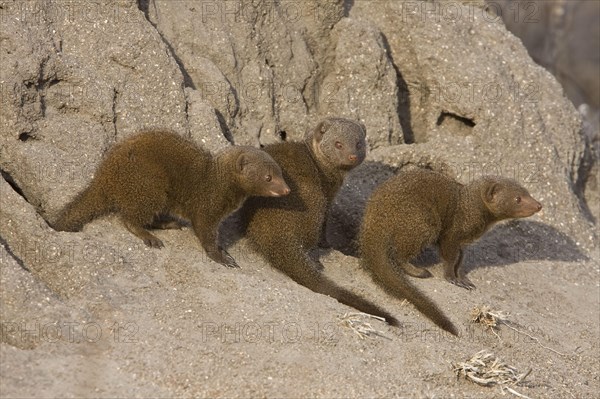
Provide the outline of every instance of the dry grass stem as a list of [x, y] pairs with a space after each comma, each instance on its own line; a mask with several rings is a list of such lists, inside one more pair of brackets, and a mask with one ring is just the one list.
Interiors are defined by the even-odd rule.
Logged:
[[346, 313], [339, 318], [342, 325], [350, 328], [362, 339], [369, 337], [379, 336], [387, 339], [392, 340], [386, 336], [380, 331], [375, 329], [367, 320], [370, 319], [375, 319], [386, 322], [384, 318], [364, 313]]
[[539, 338], [533, 336], [512, 326], [510, 321], [508, 319], [509, 313], [491, 310], [489, 306], [484, 305], [480, 307], [475, 307], [471, 312], [471, 322], [481, 324], [488, 328], [498, 339], [501, 339], [496, 331], [501, 323], [516, 332], [525, 335], [538, 343], [543, 348], [565, 357], [567, 355], [544, 345], [540, 342]]
[[480, 351], [474, 355], [466, 362], [460, 363], [456, 365], [453, 364], [453, 369], [456, 373], [457, 377], [464, 376], [465, 378], [483, 386], [490, 386], [497, 385], [515, 395], [524, 398], [528, 397], [515, 391], [512, 387], [521, 383], [531, 372], [531, 368], [524, 373], [519, 373], [516, 368], [505, 363], [490, 352]]
[[484, 305], [480, 307], [475, 307], [471, 312], [471, 323], [477, 323], [482, 324], [486, 327], [500, 340], [501, 340], [500, 336], [497, 334], [496, 329], [498, 328], [498, 324], [503, 322], [507, 320], [508, 314], [503, 312], [497, 311], [492, 311], [490, 307]]
[[511, 324], [504, 323], [507, 327], [521, 334], [525, 335], [536, 342], [539, 345], [543, 348], [551, 351], [559, 355], [563, 356], [567, 356], [567, 354], [558, 351], [552, 348], [548, 347], [544, 345], [540, 342], [539, 338], [533, 336], [510, 325]]

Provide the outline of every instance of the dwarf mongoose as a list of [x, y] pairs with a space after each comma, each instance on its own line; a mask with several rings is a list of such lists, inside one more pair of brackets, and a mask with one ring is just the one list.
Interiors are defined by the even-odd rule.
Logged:
[[298, 283], [318, 293], [328, 295], [363, 312], [383, 317], [392, 325], [397, 325], [397, 321], [389, 314], [377, 306], [355, 294], [338, 286], [320, 272], [321, 265], [310, 256], [309, 252], [317, 247], [328, 207], [340, 187], [347, 172], [361, 163], [364, 159], [366, 151], [366, 131], [363, 125], [343, 118], [325, 118], [314, 129], [307, 131], [303, 142], [284, 142], [267, 146], [263, 149], [272, 156], [282, 168], [285, 179], [291, 188], [291, 194], [283, 198], [250, 198], [241, 209], [243, 220], [246, 226], [246, 234], [252, 246], [275, 267], [286, 274]]
[[[408, 262], [418, 255], [429, 244], [438, 244], [444, 265], [444, 276], [449, 282], [468, 289], [475, 287], [460, 269], [462, 257], [462, 247], [478, 238], [495, 223], [504, 219], [529, 217], [542, 209], [542, 205], [530, 196], [527, 190], [514, 180], [492, 176], [484, 176], [466, 185], [461, 184], [440, 173], [422, 169], [417, 169], [400, 173], [382, 184], [373, 193], [366, 206], [362, 227], [360, 242], [362, 255], [365, 263], [375, 276], [384, 286], [407, 285], [399, 272], [388, 270], [392, 268], [391, 259], [407, 273], [416, 277], [427, 277], [431, 275], [429, 271], [415, 267]], [[388, 254], [382, 258], [383, 253]]]
[[217, 262], [230, 267], [237, 267], [235, 260], [218, 245], [218, 227], [221, 220], [240, 206], [248, 196], [266, 196], [277, 197], [288, 194], [290, 190], [283, 179], [280, 167], [267, 153], [251, 147], [232, 146], [218, 152], [214, 155], [175, 133], [164, 131], [150, 131], [137, 134], [115, 145], [100, 165], [90, 185], [62, 210], [53, 226], [58, 231], [79, 231], [84, 224], [99, 216], [113, 212], [117, 213], [127, 229], [151, 247], [160, 248], [164, 244], [146, 229], [147, 227], [168, 228], [178, 227], [176, 223], [166, 221], [161, 217], [172, 215], [190, 220], [195, 233], [210, 258]]

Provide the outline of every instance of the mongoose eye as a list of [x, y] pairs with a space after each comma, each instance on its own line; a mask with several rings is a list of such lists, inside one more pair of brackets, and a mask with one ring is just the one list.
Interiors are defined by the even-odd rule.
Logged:
[[335, 147], [338, 149], [342, 149], [343, 146], [341, 142], [337, 141], [336, 140]]
[[265, 178], [265, 179], [267, 182], [271, 182], [272, 181], [272, 177], [271, 175], [267, 175]]
[[518, 204], [522, 203], [521, 202], [521, 198], [522, 197], [519, 196], [515, 197], [515, 202]]

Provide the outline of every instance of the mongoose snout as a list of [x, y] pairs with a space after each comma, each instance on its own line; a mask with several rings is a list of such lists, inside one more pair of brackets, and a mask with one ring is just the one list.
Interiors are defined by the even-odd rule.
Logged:
[[534, 214], [542, 210], [543, 207], [542, 204], [530, 196], [518, 196], [514, 198], [517, 204], [517, 208], [514, 213], [515, 217], [519, 218], [532, 216]]

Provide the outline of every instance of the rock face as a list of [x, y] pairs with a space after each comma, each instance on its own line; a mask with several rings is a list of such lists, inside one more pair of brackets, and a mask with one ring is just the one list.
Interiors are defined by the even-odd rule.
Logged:
[[[408, 347], [428, 362], [405, 361], [398, 344], [407, 340], [392, 328], [385, 331], [396, 340], [358, 344], [351, 331], [339, 326], [332, 315], [352, 311], [333, 300], [309, 292], [275, 272], [248, 250], [243, 239], [229, 249], [243, 269], [228, 270], [208, 261], [190, 230], [158, 232], [166, 247], [160, 251], [147, 249], [111, 216], [87, 225], [81, 233], [56, 233], [45, 223], [89, 182], [105, 151], [114, 143], [143, 128], [169, 128], [213, 150], [233, 144], [262, 145], [280, 140], [297, 140], [323, 116], [334, 115], [359, 119], [366, 125], [371, 152], [365, 165], [352, 173], [331, 211], [327, 235], [334, 248], [351, 254], [364, 203], [375, 186], [406, 164], [439, 169], [465, 182], [486, 173], [519, 179], [544, 206], [543, 215], [495, 228], [465, 256], [469, 267], [502, 266], [506, 269], [485, 267], [478, 279], [506, 279], [509, 288], [491, 286], [475, 295], [453, 291], [439, 279], [422, 283], [439, 304], [448, 303], [450, 317], [464, 321], [471, 306], [495, 300], [519, 315], [525, 302], [534, 313], [526, 320], [548, 329], [543, 335], [564, 352], [597, 351], [598, 330], [588, 315], [599, 307], [589, 285], [597, 276], [597, 222], [582, 193], [589, 176], [587, 145], [579, 115], [551, 74], [533, 62], [519, 40], [506, 30], [501, 20], [476, 2], [331, 0], [281, 1], [104, 0], [91, 3], [44, 0], [33, 2], [8, 1], [0, 3], [0, 229], [2, 353], [3, 395], [40, 395], [35, 386], [44, 386], [45, 395], [112, 396], [385, 396], [400, 391], [412, 396], [484, 395], [481, 388], [456, 382], [446, 364], [461, 361], [479, 342], [437, 340], [433, 346], [417, 338]], [[381, 304], [389, 301], [358, 268], [357, 260], [332, 251], [326, 259], [328, 272]], [[574, 396], [591, 396], [597, 389], [597, 360], [590, 356], [589, 369], [569, 358], [559, 377], [579, 382]], [[527, 393], [532, 396], [544, 395], [548, 386], [556, 397], [573, 393], [549, 371]], [[505, 354], [547, 365], [546, 351], [516, 344]], [[431, 375], [447, 375], [428, 393], [421, 390], [424, 368]], [[358, 352], [393, 353], [384, 359], [369, 357], [356, 364]], [[552, 304], [556, 317], [546, 321], [540, 317]], [[230, 242], [233, 228], [228, 224], [222, 233]], [[304, 389], [290, 385], [291, 378], [302, 380]], [[566, 335], [580, 337], [569, 343], [558, 342]], [[231, 375], [246, 377], [231, 384]], [[321, 368], [332, 378], [322, 379]]]
[[[356, 2], [349, 16], [379, 27], [389, 45], [390, 55], [402, 76], [407, 92], [401, 96], [409, 119], [405, 131], [416, 145], [380, 148], [372, 151], [371, 159], [398, 166], [410, 163], [428, 165], [434, 168], [443, 166], [452, 176], [467, 181], [483, 174], [495, 174], [514, 178], [523, 182], [545, 205], [544, 222], [553, 226], [564, 226], [559, 229], [575, 240], [577, 247], [590, 248], [595, 239], [592, 230], [593, 217], [580, 190], [587, 177], [585, 173], [586, 150], [578, 114], [557, 83], [547, 71], [531, 62], [519, 40], [506, 32], [501, 19], [468, 3], [462, 8], [442, 4], [389, 2], [386, 14], [364, 2]], [[352, 211], [351, 199], [340, 205], [339, 212]], [[348, 223], [357, 219], [337, 216]], [[357, 226], [345, 226], [344, 231], [355, 230]], [[341, 195], [339, 201], [352, 197]]]
[[2, 112], [1, 131], [2, 170], [11, 177], [27, 199], [44, 216], [64, 203], [61, 193], [72, 195], [89, 179], [103, 152], [116, 141], [144, 127], [165, 126], [182, 133], [189, 131], [186, 115], [186, 103], [181, 74], [157, 32], [147, 22], [134, 2], [108, 2], [88, 9], [84, 4], [57, 2], [12, 2], [3, 4], [2, 44]]
[[597, 22], [600, 18], [600, 3], [583, 0], [549, 0], [545, 1], [537, 0], [527, 3], [510, 4], [510, 0], [501, 0], [493, 3], [489, 0], [491, 11], [501, 16], [508, 29], [521, 39], [534, 60], [551, 71], [565, 88], [565, 92], [577, 107], [585, 103], [596, 109], [600, 109], [600, 78], [597, 73], [600, 61], [600, 27]]
[[582, 178], [578, 185], [578, 190], [583, 193], [583, 197], [594, 219], [600, 218], [600, 189], [597, 184], [600, 173], [600, 76], [598, 72], [600, 65], [600, 2], [581, 0], [568, 1], [560, 0], [521, 2], [511, 3], [507, 0], [496, 2], [489, 1], [491, 8], [501, 16], [508, 29], [520, 38], [533, 59], [552, 73], [562, 85], [567, 95], [582, 114], [584, 123], [583, 134], [587, 145], [582, 171]]
[[[374, 26], [343, 17], [345, 7], [338, 1], [227, 2], [167, 1], [160, 0], [146, 3], [146, 11], [149, 19], [177, 54], [179, 64], [185, 71], [187, 85], [196, 89], [207, 102], [215, 108], [237, 143], [254, 144], [266, 144], [282, 138], [298, 139], [312, 122], [325, 115], [344, 113], [362, 119], [373, 126], [372, 144], [376, 145], [402, 142], [398, 116], [395, 111], [397, 104], [397, 88], [395, 71], [386, 51], [380, 31]], [[368, 109], [365, 104], [378, 105]]]

